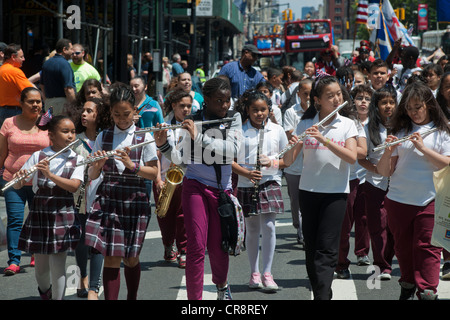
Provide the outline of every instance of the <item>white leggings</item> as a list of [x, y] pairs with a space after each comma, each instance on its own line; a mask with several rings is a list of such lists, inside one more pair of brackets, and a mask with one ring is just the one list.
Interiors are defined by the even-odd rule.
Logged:
[[37, 281], [38, 286], [41, 292], [46, 292], [52, 286], [52, 300], [62, 300], [65, 294], [66, 280], [66, 267], [65, 269], [67, 253], [65, 252], [61, 252], [56, 254], [35, 254], [35, 277]]
[[271, 272], [271, 270], [274, 254], [276, 242], [275, 222], [277, 213], [270, 213], [268, 214], [262, 214], [246, 218], [246, 248], [250, 264], [251, 273], [259, 272], [259, 244], [260, 234], [262, 241], [261, 248], [263, 269], [263, 273]]

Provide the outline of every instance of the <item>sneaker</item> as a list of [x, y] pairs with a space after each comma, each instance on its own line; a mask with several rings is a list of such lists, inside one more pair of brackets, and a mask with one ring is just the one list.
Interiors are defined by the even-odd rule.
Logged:
[[450, 262], [445, 262], [442, 268], [442, 279], [445, 280], [450, 280]]
[[249, 288], [254, 289], [258, 289], [263, 288], [263, 285], [261, 281], [261, 274], [257, 272], [253, 273], [252, 274], [249, 283]]
[[178, 264], [179, 268], [180, 268], [184, 269], [186, 266], [186, 253], [183, 249], [180, 254], [177, 256]]
[[366, 255], [364, 256], [358, 256], [357, 259], [357, 265], [360, 266], [366, 266], [370, 265], [370, 260], [368, 256]]
[[50, 285], [50, 287], [46, 292], [42, 292], [38, 286], [38, 289], [39, 293], [42, 300], [51, 300], [52, 298], [52, 288]]
[[400, 283], [401, 287], [401, 293], [399, 299], [400, 300], [413, 300], [415, 295], [416, 287], [414, 284], [403, 282]]
[[338, 279], [349, 279], [350, 277], [350, 273], [349, 269], [345, 269], [343, 270], [338, 270], [336, 271], [336, 275]]
[[262, 278], [263, 290], [265, 291], [272, 292], [278, 290], [278, 286], [273, 279], [273, 277], [270, 272], [265, 272], [267, 273], [264, 273]]
[[173, 262], [177, 260], [177, 251], [175, 247], [175, 246], [171, 245], [173, 246], [165, 246], [164, 255], [164, 260], [168, 262]]
[[4, 271], [5, 276], [10, 276], [15, 275], [15, 274], [20, 272], [20, 268], [19, 266], [15, 264], [12, 264], [5, 268]]
[[34, 253], [31, 257], [30, 264], [31, 267], [35, 267], [35, 262]]
[[428, 289], [425, 290], [419, 294], [420, 298], [420, 300], [438, 300], [438, 297], [436, 293], [433, 292], [435, 291]]
[[391, 280], [391, 276], [390, 274], [386, 272], [382, 272], [377, 278], [380, 280], [384, 281], [389, 280]]
[[229, 285], [227, 285], [223, 288], [217, 288], [217, 300], [232, 300], [232, 297]]

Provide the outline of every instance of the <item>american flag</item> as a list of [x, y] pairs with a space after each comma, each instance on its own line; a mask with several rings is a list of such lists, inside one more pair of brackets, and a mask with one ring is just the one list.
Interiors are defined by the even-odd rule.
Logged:
[[359, 0], [357, 11], [356, 23], [365, 24], [367, 23], [368, 17], [368, 9], [369, 1], [367, 0]]
[[52, 118], [52, 107], [50, 107], [44, 115], [43, 114], [40, 120], [39, 125], [39, 126], [43, 126], [47, 124]]

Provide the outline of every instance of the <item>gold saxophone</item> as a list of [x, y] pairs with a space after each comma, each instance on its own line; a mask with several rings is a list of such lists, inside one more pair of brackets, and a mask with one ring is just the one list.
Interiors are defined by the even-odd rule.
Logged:
[[159, 195], [155, 213], [158, 217], [163, 218], [166, 216], [172, 198], [174, 193], [177, 186], [182, 183], [184, 176], [184, 172], [180, 166], [175, 165], [171, 165], [167, 171], [164, 185]]

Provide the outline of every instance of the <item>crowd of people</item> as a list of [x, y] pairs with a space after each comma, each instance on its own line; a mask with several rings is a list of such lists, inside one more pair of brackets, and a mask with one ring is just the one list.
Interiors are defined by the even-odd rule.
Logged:
[[[398, 40], [386, 61], [373, 58], [371, 44], [364, 41], [352, 60], [342, 58], [335, 46], [321, 52], [315, 61], [304, 61], [304, 71], [288, 66], [258, 71], [253, 67], [261, 55], [255, 45], [244, 45], [239, 59], [225, 64], [217, 76], [207, 80], [200, 63], [194, 74], [187, 72], [179, 54], [162, 60], [164, 95], [157, 98], [152, 90], [154, 78], [148, 68], [138, 75], [131, 56], [127, 62], [130, 71], [128, 83], [102, 84], [100, 74], [88, 61], [85, 47], [63, 38], [56, 43], [54, 55], [43, 61], [39, 71], [28, 76], [21, 70], [25, 55], [18, 45], [0, 43], [2, 62], [0, 69], [0, 165], [3, 169], [1, 185], [12, 184], [4, 192], [7, 214], [8, 265], [4, 270], [5, 276], [20, 274], [21, 252], [31, 253], [39, 295], [44, 299], [63, 299], [65, 291], [65, 265], [68, 252], [73, 250], [82, 276], [77, 296], [95, 300], [103, 283], [105, 300], [117, 300], [120, 287], [120, 266], [123, 261], [128, 300], [137, 299], [141, 270], [139, 257], [151, 215], [150, 201], [152, 194], [157, 208], [173, 170], [182, 170], [183, 182], [173, 187], [170, 204], [163, 216], [157, 216], [166, 262], [175, 262], [185, 271], [188, 300], [202, 300], [205, 254], [207, 249], [218, 300], [232, 300], [228, 279], [230, 254], [223, 244], [223, 220], [219, 214], [221, 201], [228, 196], [245, 217], [245, 246], [249, 264], [249, 288], [273, 292], [279, 289], [272, 272], [276, 243], [275, 220], [285, 210], [281, 189], [283, 178], [286, 182], [297, 242], [305, 251], [307, 272], [315, 300], [332, 299], [331, 285], [334, 277], [350, 278], [349, 264], [350, 232], [354, 226], [357, 264], [378, 266], [380, 280], [390, 281], [394, 255], [400, 266], [400, 299], [438, 299], [441, 253], [445, 260], [442, 279], [450, 279], [450, 253], [431, 244], [434, 221], [435, 190], [432, 173], [450, 164], [450, 66], [445, 56], [419, 59], [419, 50], [414, 47], [402, 47]], [[142, 61], [150, 66], [151, 54], [145, 54]], [[192, 80], [199, 77], [200, 86]], [[375, 147], [384, 145], [380, 152]]]

